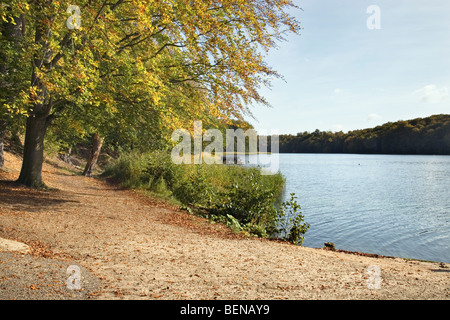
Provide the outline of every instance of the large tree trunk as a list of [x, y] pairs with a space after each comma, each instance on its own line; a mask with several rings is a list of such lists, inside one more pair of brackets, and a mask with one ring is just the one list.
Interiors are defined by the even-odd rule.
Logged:
[[104, 139], [99, 137], [97, 133], [94, 136], [94, 140], [90, 155], [83, 173], [84, 176], [90, 177], [97, 162], [101, 149], [103, 142]]
[[48, 124], [46, 116], [31, 115], [27, 120], [22, 167], [19, 178], [17, 182], [33, 188], [46, 188], [42, 178], [42, 169], [44, 158], [44, 138]]
[[[49, 95], [47, 89], [38, 76], [36, 69], [40, 69], [47, 63], [46, 69], [51, 70], [51, 64], [47, 64], [51, 51], [49, 48], [49, 42], [46, 38], [50, 31], [45, 17], [38, 14], [35, 23], [35, 44], [40, 45], [43, 50], [39, 53], [35, 53], [32, 61], [33, 71], [31, 77], [31, 82], [36, 89], [30, 100], [36, 101], [30, 105], [28, 113], [21, 171], [17, 182], [33, 188], [46, 188], [42, 178], [42, 170], [44, 158], [44, 140], [47, 128], [50, 123], [52, 118], [51, 113], [53, 106], [53, 99]], [[39, 7], [42, 3], [38, 1], [34, 3], [35, 9], [39, 12]]]

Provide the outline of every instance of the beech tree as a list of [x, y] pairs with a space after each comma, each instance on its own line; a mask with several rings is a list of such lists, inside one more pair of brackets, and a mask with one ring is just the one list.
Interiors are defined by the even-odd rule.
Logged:
[[255, 103], [268, 104], [258, 90], [280, 74], [264, 63], [264, 56], [286, 32], [298, 32], [299, 24], [287, 11], [295, 5], [289, 0], [239, 0], [235, 1], [165, 0], [112, 0], [81, 0], [76, 2], [47, 0], [6, 0], [0, 7], [0, 19], [13, 25], [19, 16], [25, 27], [23, 34], [23, 68], [29, 68], [31, 75], [26, 88], [21, 90], [13, 102], [3, 102], [2, 109], [27, 111], [23, 162], [18, 182], [31, 187], [45, 187], [41, 174], [43, 161], [44, 139], [48, 127], [55, 119], [73, 113], [74, 108], [82, 118], [89, 119], [95, 108], [103, 114], [113, 117], [123, 115], [121, 108], [137, 109], [139, 114], [155, 110], [159, 115], [158, 129], [176, 128], [185, 124], [186, 118], [182, 116], [188, 112], [192, 115], [208, 114], [209, 118], [242, 120], [244, 115], [251, 114], [249, 106]]
[[5, 136], [7, 131], [7, 126], [13, 124], [13, 117], [17, 121], [18, 110], [6, 109], [5, 106], [13, 102], [20, 89], [24, 87], [23, 76], [18, 70], [20, 70], [19, 65], [22, 57], [21, 42], [25, 29], [23, 15], [13, 17], [10, 21], [0, 21], [0, 105], [2, 106], [0, 109], [0, 168], [4, 166], [4, 157], [3, 153]]

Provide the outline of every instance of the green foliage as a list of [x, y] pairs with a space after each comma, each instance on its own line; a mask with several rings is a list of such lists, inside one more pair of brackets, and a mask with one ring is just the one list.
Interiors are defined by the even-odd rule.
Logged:
[[[167, 0], [137, 0], [108, 2], [96, 0], [77, 2], [78, 12], [67, 13], [69, 2], [63, 1], [4, 0], [0, 7], [0, 122], [7, 125], [10, 132], [25, 128], [29, 142], [25, 144], [24, 164], [34, 164], [22, 168], [19, 181], [25, 184], [41, 179], [44, 137], [50, 124], [50, 136], [47, 141], [63, 149], [72, 148], [78, 140], [95, 133], [105, 139], [105, 147], [144, 151], [170, 147], [170, 135], [175, 129], [186, 128], [193, 120], [201, 120], [206, 125], [217, 127], [218, 122], [241, 122], [252, 104], [269, 104], [259, 91], [280, 75], [264, 61], [266, 53], [289, 33], [299, 34], [300, 24], [289, 12], [297, 6], [291, 0], [233, 1]], [[164, 185], [172, 191], [171, 182], [162, 175], [152, 185]], [[68, 26], [69, 18], [82, 21], [75, 29]], [[39, 150], [35, 155], [27, 150]]]
[[145, 154], [131, 153], [121, 155], [120, 158], [115, 160], [107, 165], [104, 172], [103, 171], [103, 176], [111, 178], [121, 183], [124, 187], [133, 188], [138, 188], [142, 187], [146, 182], [147, 184], [149, 180], [145, 181], [146, 176], [144, 172], [148, 160]]
[[277, 227], [275, 231], [279, 236], [279, 237], [288, 241], [295, 244], [301, 245], [304, 240], [304, 234], [309, 230], [310, 226], [308, 223], [304, 222], [304, 217], [300, 211], [301, 207], [296, 200], [297, 198], [294, 193], [290, 193], [290, 199], [282, 203], [277, 210], [276, 218], [278, 221]]
[[141, 180], [146, 181], [148, 185], [148, 188], [156, 192], [158, 185], [163, 184], [169, 189], [172, 189], [176, 182], [177, 175], [176, 170], [176, 166], [171, 162], [170, 155], [164, 152], [158, 151], [147, 155], [143, 164], [144, 168], [141, 176]]
[[450, 115], [436, 115], [426, 118], [421, 118], [405, 121], [390, 122], [383, 125], [371, 129], [357, 130], [346, 133], [340, 132], [333, 133], [319, 131], [298, 133], [296, 136], [292, 135], [282, 135], [279, 137], [280, 147], [280, 152], [285, 153], [350, 153], [373, 154], [425, 154], [450, 155]]
[[222, 184], [220, 190], [216, 193], [216, 197], [210, 206], [212, 214], [223, 215], [225, 216], [229, 214], [238, 219], [241, 223], [248, 224], [259, 223], [265, 215], [263, 214], [271, 211], [279, 193], [281, 192], [281, 187], [283, 182], [278, 175], [272, 176], [263, 176], [258, 168], [245, 168], [225, 166], [228, 170], [229, 176]]
[[227, 226], [231, 228], [233, 231], [237, 233], [242, 231], [243, 229], [238, 219], [237, 219], [233, 216], [229, 214], [227, 214], [226, 217], [226, 222]]
[[207, 173], [202, 166], [181, 165], [179, 173], [179, 177], [177, 183], [173, 189], [173, 194], [175, 198], [185, 205], [194, 205], [205, 207], [210, 203], [213, 196], [213, 187], [208, 180]]
[[259, 168], [252, 168], [241, 166], [217, 165], [176, 165], [172, 163], [169, 153], [159, 151], [142, 154], [131, 154], [122, 156], [107, 167], [104, 176], [111, 177], [121, 182], [125, 187], [139, 188], [175, 198], [182, 206], [192, 212], [204, 215], [212, 221], [224, 223], [236, 232], [244, 232], [261, 237], [278, 237], [296, 244], [301, 244], [303, 240], [303, 235], [308, 228], [299, 212], [300, 206], [292, 199], [281, 204], [280, 208], [275, 208], [280, 201], [285, 181], [281, 174], [269, 175], [263, 175]]

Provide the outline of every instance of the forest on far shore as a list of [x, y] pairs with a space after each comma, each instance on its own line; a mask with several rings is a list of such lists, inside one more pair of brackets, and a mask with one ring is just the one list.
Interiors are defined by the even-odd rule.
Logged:
[[347, 133], [341, 132], [319, 131], [298, 133], [297, 135], [280, 135], [279, 140], [279, 153], [348, 153], [371, 154], [414, 154], [437, 155], [450, 155], [450, 115], [441, 114], [423, 118], [418, 118], [411, 120], [393, 122], [389, 122], [374, 128], [350, 131]]

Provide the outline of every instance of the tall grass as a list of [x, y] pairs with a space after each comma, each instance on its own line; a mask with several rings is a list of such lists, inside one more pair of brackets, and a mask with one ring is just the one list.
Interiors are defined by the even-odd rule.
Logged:
[[[108, 165], [103, 175], [119, 181], [125, 187], [136, 189], [144, 189], [163, 196], [175, 199], [186, 209], [206, 216], [212, 220], [224, 222], [236, 231], [240, 231], [263, 237], [280, 236], [280, 225], [286, 225], [280, 219], [284, 218], [287, 207], [280, 204], [285, 181], [284, 177], [279, 173], [272, 175], [263, 175], [259, 169], [240, 166], [216, 164], [212, 165], [203, 164], [197, 165], [182, 164], [178, 166], [172, 162], [169, 153], [160, 151], [142, 154], [126, 154]], [[291, 241], [291, 237], [285, 237], [288, 241], [299, 243], [300, 238]]]

